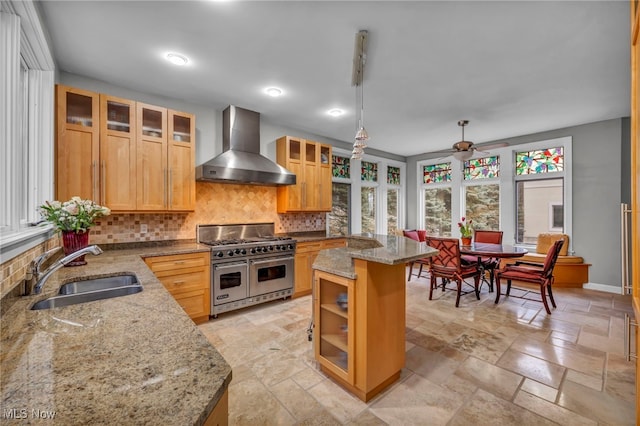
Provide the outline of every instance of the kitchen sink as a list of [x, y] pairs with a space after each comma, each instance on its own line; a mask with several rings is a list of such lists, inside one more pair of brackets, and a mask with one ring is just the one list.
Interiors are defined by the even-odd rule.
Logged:
[[82, 293], [99, 290], [105, 290], [120, 287], [135, 286], [139, 286], [140, 284], [136, 275], [131, 273], [126, 273], [126, 274], [111, 276], [90, 279], [80, 280], [64, 284], [60, 287], [59, 294], [62, 295], [66, 295]]
[[42, 300], [34, 304], [30, 310], [35, 310], [50, 309], [58, 307], [62, 307], [94, 301], [107, 299], [140, 293], [143, 289], [134, 273], [76, 281], [65, 284], [60, 288], [59, 295]]

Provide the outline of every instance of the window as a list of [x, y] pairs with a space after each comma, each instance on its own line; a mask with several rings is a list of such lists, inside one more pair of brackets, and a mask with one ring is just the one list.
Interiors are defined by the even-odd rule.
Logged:
[[451, 205], [451, 187], [444, 187], [442, 188], [426, 188], [424, 191], [424, 210], [425, 214], [424, 227], [429, 235], [433, 235], [441, 237], [451, 237], [452, 212]]
[[406, 163], [365, 154], [365, 160], [354, 160], [350, 158], [351, 153], [334, 147], [332, 162], [333, 190], [333, 207], [327, 221], [327, 231], [333, 234], [345, 235], [355, 233], [395, 234], [396, 230], [402, 228], [404, 224], [404, 185]]
[[485, 157], [472, 159], [462, 162], [458, 161], [429, 163], [428, 160], [417, 163], [417, 173], [421, 182], [418, 190], [417, 219], [430, 234], [441, 236], [459, 236], [457, 222], [462, 216], [472, 219], [475, 229], [503, 230], [505, 244], [536, 245], [538, 233], [561, 232], [571, 236], [571, 225], [572, 209], [570, 200], [571, 188], [571, 174], [565, 172], [570, 164], [572, 143], [571, 136], [556, 139], [491, 149], [491, 153]]
[[28, 223], [38, 219], [36, 207], [52, 196], [53, 168], [53, 116], [54, 106], [53, 61], [32, 2], [7, 1], [0, 4], [0, 37], [3, 41], [0, 77], [0, 101], [1, 107], [0, 128], [0, 167], [2, 175], [0, 179], [0, 250], [3, 258], [8, 259], [27, 250], [47, 238], [48, 229], [28, 227]]
[[361, 232], [376, 233], [376, 191], [374, 187], [361, 187]]
[[351, 185], [347, 183], [340, 183], [334, 182], [332, 186], [332, 210], [329, 216], [329, 233], [332, 235], [349, 235], [351, 227], [350, 214], [351, 204], [350, 200], [351, 196]]
[[564, 155], [563, 147], [553, 147], [549, 148], [515, 152], [516, 180], [516, 243], [535, 244], [539, 233], [556, 232], [564, 233]]
[[464, 194], [465, 212], [464, 216], [473, 220], [473, 228], [485, 230], [500, 230], [500, 186], [498, 180], [500, 168], [499, 156], [491, 156], [477, 159], [472, 159], [465, 161], [463, 166]]
[[395, 235], [398, 229], [398, 222], [400, 213], [399, 209], [400, 205], [399, 202], [401, 178], [401, 171], [399, 167], [391, 166], [387, 166], [387, 185], [388, 185], [386, 202], [387, 206], [387, 226], [386, 231], [387, 235]]
[[451, 237], [452, 209], [452, 189], [450, 183], [452, 180], [452, 163], [448, 163], [430, 164], [422, 166], [423, 197], [424, 227], [429, 235], [433, 235], [443, 237]]

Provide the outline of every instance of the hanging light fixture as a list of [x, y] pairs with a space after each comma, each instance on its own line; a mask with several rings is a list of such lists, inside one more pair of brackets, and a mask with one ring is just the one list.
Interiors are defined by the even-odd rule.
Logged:
[[358, 92], [360, 95], [360, 106], [359, 117], [357, 117], [356, 126], [357, 131], [355, 137], [352, 154], [352, 159], [361, 159], [364, 153], [364, 149], [367, 145], [366, 142], [369, 138], [368, 133], [364, 126], [364, 94], [363, 79], [364, 67], [366, 60], [366, 54], [368, 30], [361, 30], [356, 35], [353, 61], [352, 86], [356, 86], [356, 111], [358, 106]]

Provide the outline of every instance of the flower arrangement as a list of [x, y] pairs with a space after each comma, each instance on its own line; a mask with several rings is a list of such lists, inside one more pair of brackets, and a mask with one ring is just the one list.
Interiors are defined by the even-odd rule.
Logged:
[[461, 234], [461, 237], [466, 238], [471, 238], [472, 236], [473, 230], [472, 225], [472, 221], [470, 218], [467, 223], [466, 221], [466, 217], [462, 217], [460, 222], [458, 222], [458, 226]]
[[79, 197], [72, 197], [71, 200], [63, 202], [57, 201], [47, 202], [39, 207], [39, 212], [44, 219], [55, 226], [59, 230], [64, 231], [83, 232], [87, 232], [90, 227], [94, 225], [95, 219], [110, 215], [110, 209], [99, 205], [91, 200], [84, 200]]

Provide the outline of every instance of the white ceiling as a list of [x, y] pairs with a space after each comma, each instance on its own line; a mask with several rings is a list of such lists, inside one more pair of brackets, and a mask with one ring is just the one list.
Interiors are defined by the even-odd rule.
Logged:
[[[356, 92], [351, 79], [355, 35], [360, 28], [370, 31], [364, 82], [365, 125], [370, 135], [370, 147], [405, 156], [448, 148], [461, 137], [458, 119], [469, 119], [464, 138], [478, 143], [629, 115], [629, 5], [627, 1], [444, 1], [354, 1], [157, 1], [44, 1], [41, 6], [59, 69], [140, 91], [222, 109], [230, 104], [257, 111], [270, 121], [352, 144], [356, 128]], [[187, 67], [177, 67], [162, 59], [167, 51], [179, 51], [191, 59]], [[266, 86], [279, 86], [286, 94], [276, 100], [261, 92]], [[343, 108], [347, 113], [336, 120], [325, 113], [332, 108]]]

